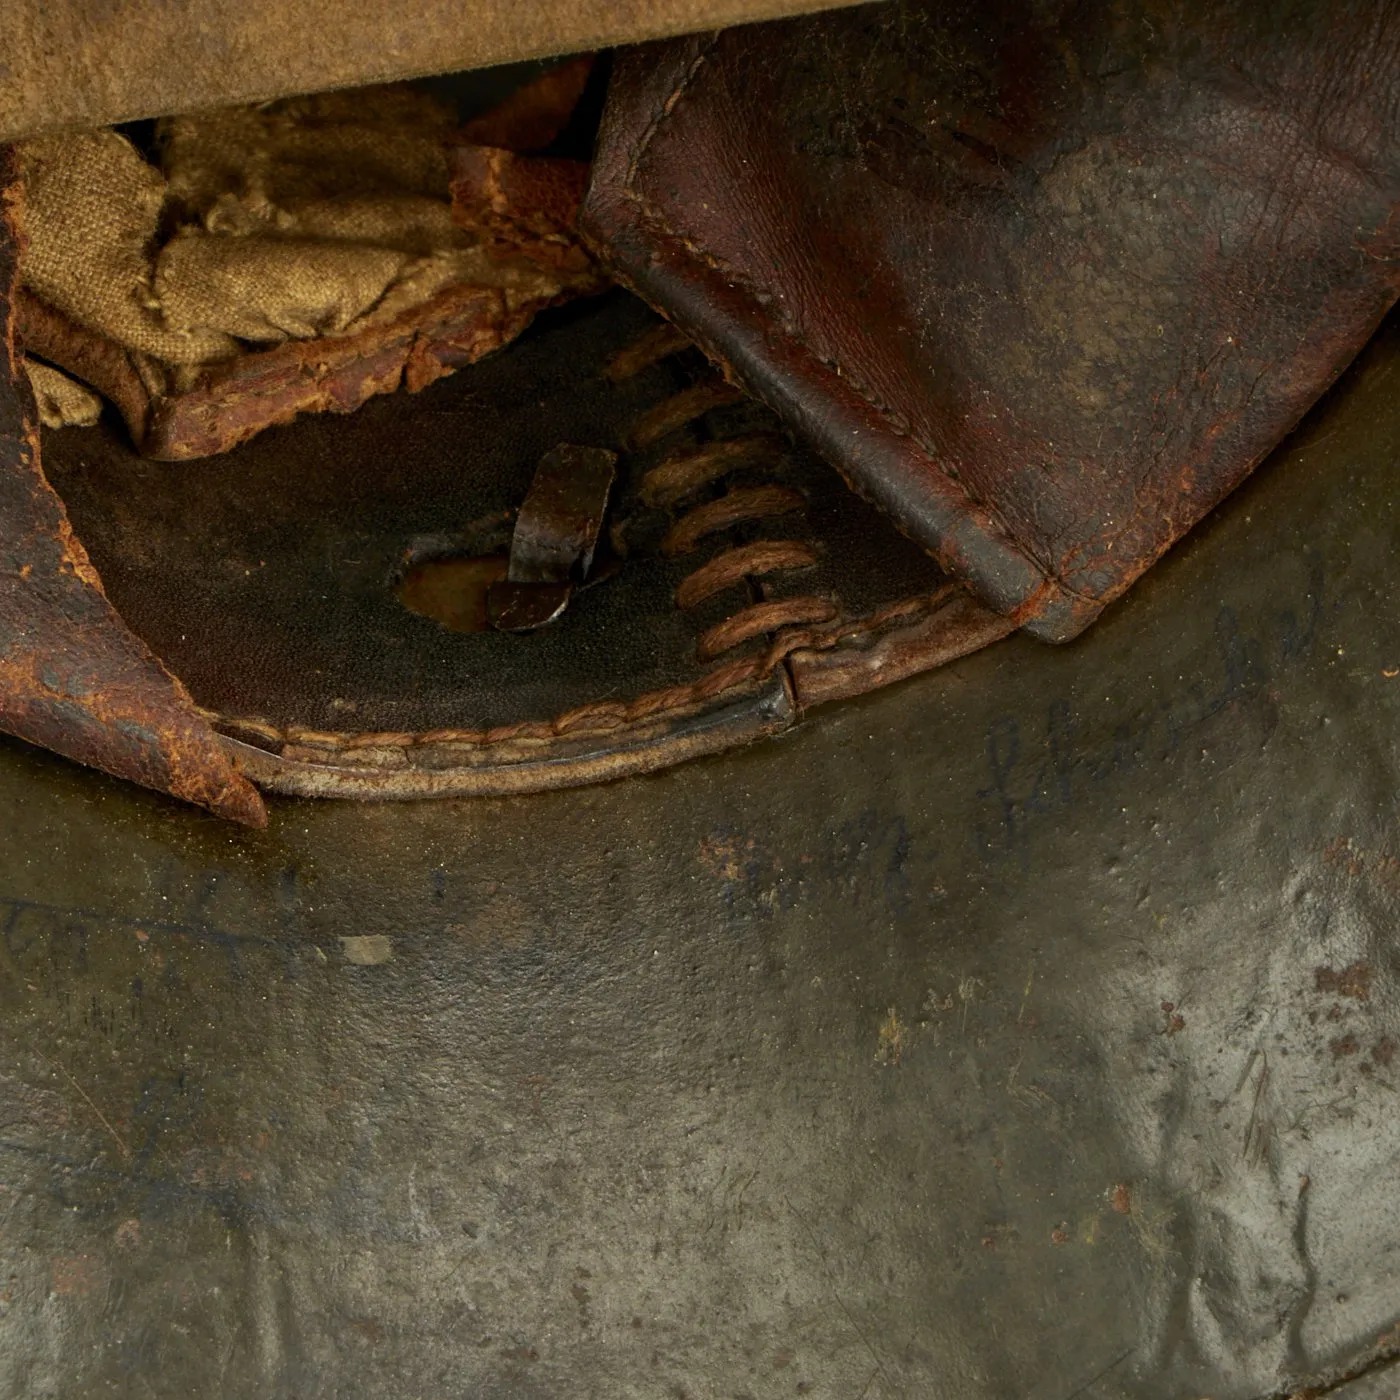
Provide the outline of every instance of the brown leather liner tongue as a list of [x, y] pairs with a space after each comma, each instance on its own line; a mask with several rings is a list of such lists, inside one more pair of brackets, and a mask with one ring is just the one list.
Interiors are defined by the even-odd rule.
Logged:
[[1400, 98], [1400, 11], [1377, 0], [1277, 2], [1198, 0], [1126, 8], [1107, 1], [944, 0], [868, 6], [653, 45], [618, 57], [581, 227], [613, 271], [693, 337], [735, 380], [774, 408], [851, 482], [998, 610], [1047, 640], [1071, 638], [1243, 479], [1350, 362], [1400, 292], [1400, 149], [1393, 120]]

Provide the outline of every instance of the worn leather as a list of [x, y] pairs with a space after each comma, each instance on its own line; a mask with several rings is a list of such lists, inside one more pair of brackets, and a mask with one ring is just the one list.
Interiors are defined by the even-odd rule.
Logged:
[[1124, 8], [1102, 0], [945, 0], [872, 6], [650, 46], [619, 58], [583, 224], [615, 271], [675, 320], [987, 602], [1049, 640], [1072, 637], [1249, 472], [1356, 354], [1400, 291], [1396, 210], [1400, 186], [1400, 9], [1382, 0], [1212, 3], [1174, 0]]
[[220, 815], [257, 827], [267, 820], [261, 798], [232, 763], [181, 684], [124, 624], [105, 594], [103, 584], [47, 478], [41, 458], [37, 414], [16, 345], [13, 322], [18, 242], [14, 214], [20, 199], [16, 168], [9, 150], [0, 150], [0, 542], [0, 730], [106, 771], [206, 807]]
[[[742, 743], [793, 724], [805, 706], [899, 679], [1005, 635], [1010, 624], [981, 606], [816, 458], [790, 445], [770, 411], [721, 384], [701, 354], [674, 341], [658, 357], [632, 354], [660, 325], [640, 301], [622, 292], [550, 313], [508, 349], [422, 391], [374, 399], [350, 417], [299, 420], [195, 466], [142, 459], [116, 423], [46, 434], [47, 467], [122, 616], [182, 680], [248, 773], [273, 790], [373, 796], [519, 791], [617, 776]], [[600, 564], [558, 621], [534, 633], [455, 632], [402, 606], [394, 587], [420, 561], [504, 552], [540, 459], [563, 442], [620, 453]], [[803, 551], [801, 567], [766, 568], [742, 546]], [[714, 562], [704, 596], [676, 601], [685, 581]], [[736, 446], [733, 460], [705, 455], [720, 442]]]

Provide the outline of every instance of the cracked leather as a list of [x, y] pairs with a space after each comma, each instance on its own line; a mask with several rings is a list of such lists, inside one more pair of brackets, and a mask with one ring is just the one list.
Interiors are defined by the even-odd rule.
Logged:
[[1374, 0], [1147, 4], [959, 0], [872, 6], [653, 45], [618, 60], [583, 224], [613, 268], [818, 448], [855, 485], [996, 608], [1048, 640], [1072, 637], [1249, 473], [1356, 355], [1396, 296], [1400, 9]]
[[9, 148], [0, 151], [0, 325], [5, 329], [0, 377], [0, 702], [0, 730], [124, 778], [171, 794], [248, 825], [263, 826], [267, 818], [259, 795], [233, 765], [181, 684], [125, 625], [107, 599], [102, 582], [47, 479], [41, 460], [37, 417], [15, 341], [12, 318], [18, 242], [13, 222], [20, 195]]

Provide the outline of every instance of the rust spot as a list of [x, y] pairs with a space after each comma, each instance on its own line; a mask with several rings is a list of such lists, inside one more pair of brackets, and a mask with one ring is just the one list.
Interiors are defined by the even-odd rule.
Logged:
[[1341, 1037], [1333, 1039], [1330, 1043], [1330, 1049], [1334, 1059], [1359, 1054], [1360, 1044], [1355, 1034], [1349, 1033]]
[[1127, 1184], [1119, 1183], [1113, 1187], [1109, 1195], [1110, 1203], [1113, 1211], [1121, 1215], [1127, 1215], [1131, 1213], [1132, 1206], [1130, 1189]]
[[1337, 837], [1323, 850], [1323, 857], [1326, 864], [1343, 867], [1351, 877], [1360, 875], [1364, 867], [1362, 861], [1352, 849], [1350, 839], [1346, 837]]
[[114, 1237], [116, 1245], [121, 1248], [130, 1248], [139, 1244], [141, 1237], [141, 1224], [139, 1219], [133, 1217], [123, 1222], [117, 1227]]
[[714, 875], [729, 882], [739, 881], [744, 875], [755, 850], [755, 839], [719, 834], [714, 834], [701, 841], [698, 854], [700, 862]]
[[1400, 860], [1391, 855], [1381, 854], [1375, 858], [1372, 876], [1374, 881], [1383, 889], [1393, 894], [1400, 893]]
[[86, 1297], [92, 1293], [97, 1283], [98, 1269], [92, 1257], [88, 1255], [62, 1256], [54, 1259], [51, 1268], [51, 1292], [57, 1296]]
[[1338, 995], [1364, 1001], [1369, 1000], [1372, 971], [1366, 962], [1356, 961], [1339, 970], [1323, 966], [1317, 967], [1314, 972], [1315, 990], [1320, 993]]
[[981, 1246], [985, 1249], [991, 1250], [995, 1248], [996, 1241], [993, 1235], [984, 1235], [981, 1240]]
[[372, 1346], [376, 1346], [384, 1339], [384, 1333], [382, 1328], [373, 1318], [364, 1317], [354, 1319], [351, 1323], [352, 1332]]
[[1370, 882], [1387, 893], [1400, 896], [1400, 859], [1384, 851], [1367, 851], [1352, 845], [1350, 838], [1338, 837], [1323, 850], [1323, 858], [1326, 863], [1343, 868], [1349, 876], [1356, 877], [1365, 875]]
[[1062, 1245], [1068, 1242], [1070, 1238], [1066, 1226], [1066, 1222], [1061, 1222], [1061, 1224], [1052, 1231], [1050, 1236], [1052, 1244], [1057, 1245]]
[[1389, 1067], [1395, 1056], [1397, 1048], [1397, 1041], [1392, 1037], [1387, 1035], [1382, 1037], [1376, 1044], [1372, 1051], [1372, 1059], [1378, 1066]]

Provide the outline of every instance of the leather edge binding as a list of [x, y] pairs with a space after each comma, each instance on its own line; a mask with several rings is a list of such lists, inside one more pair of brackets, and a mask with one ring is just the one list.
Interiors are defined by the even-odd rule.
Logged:
[[[526, 753], [508, 762], [437, 767], [416, 763], [390, 767], [345, 762], [347, 751], [336, 753], [334, 761], [287, 758], [226, 735], [219, 736], [227, 752], [260, 787], [278, 794], [307, 797], [352, 797], [364, 800], [407, 800], [431, 797], [491, 797], [583, 786], [643, 774], [746, 744], [787, 730], [798, 720], [798, 709], [784, 668], [779, 666], [763, 686], [729, 702], [637, 726], [629, 740], [619, 744], [613, 736], [594, 735], [576, 743], [541, 741], [537, 757]], [[446, 745], [427, 745], [425, 757], [441, 757]]]

